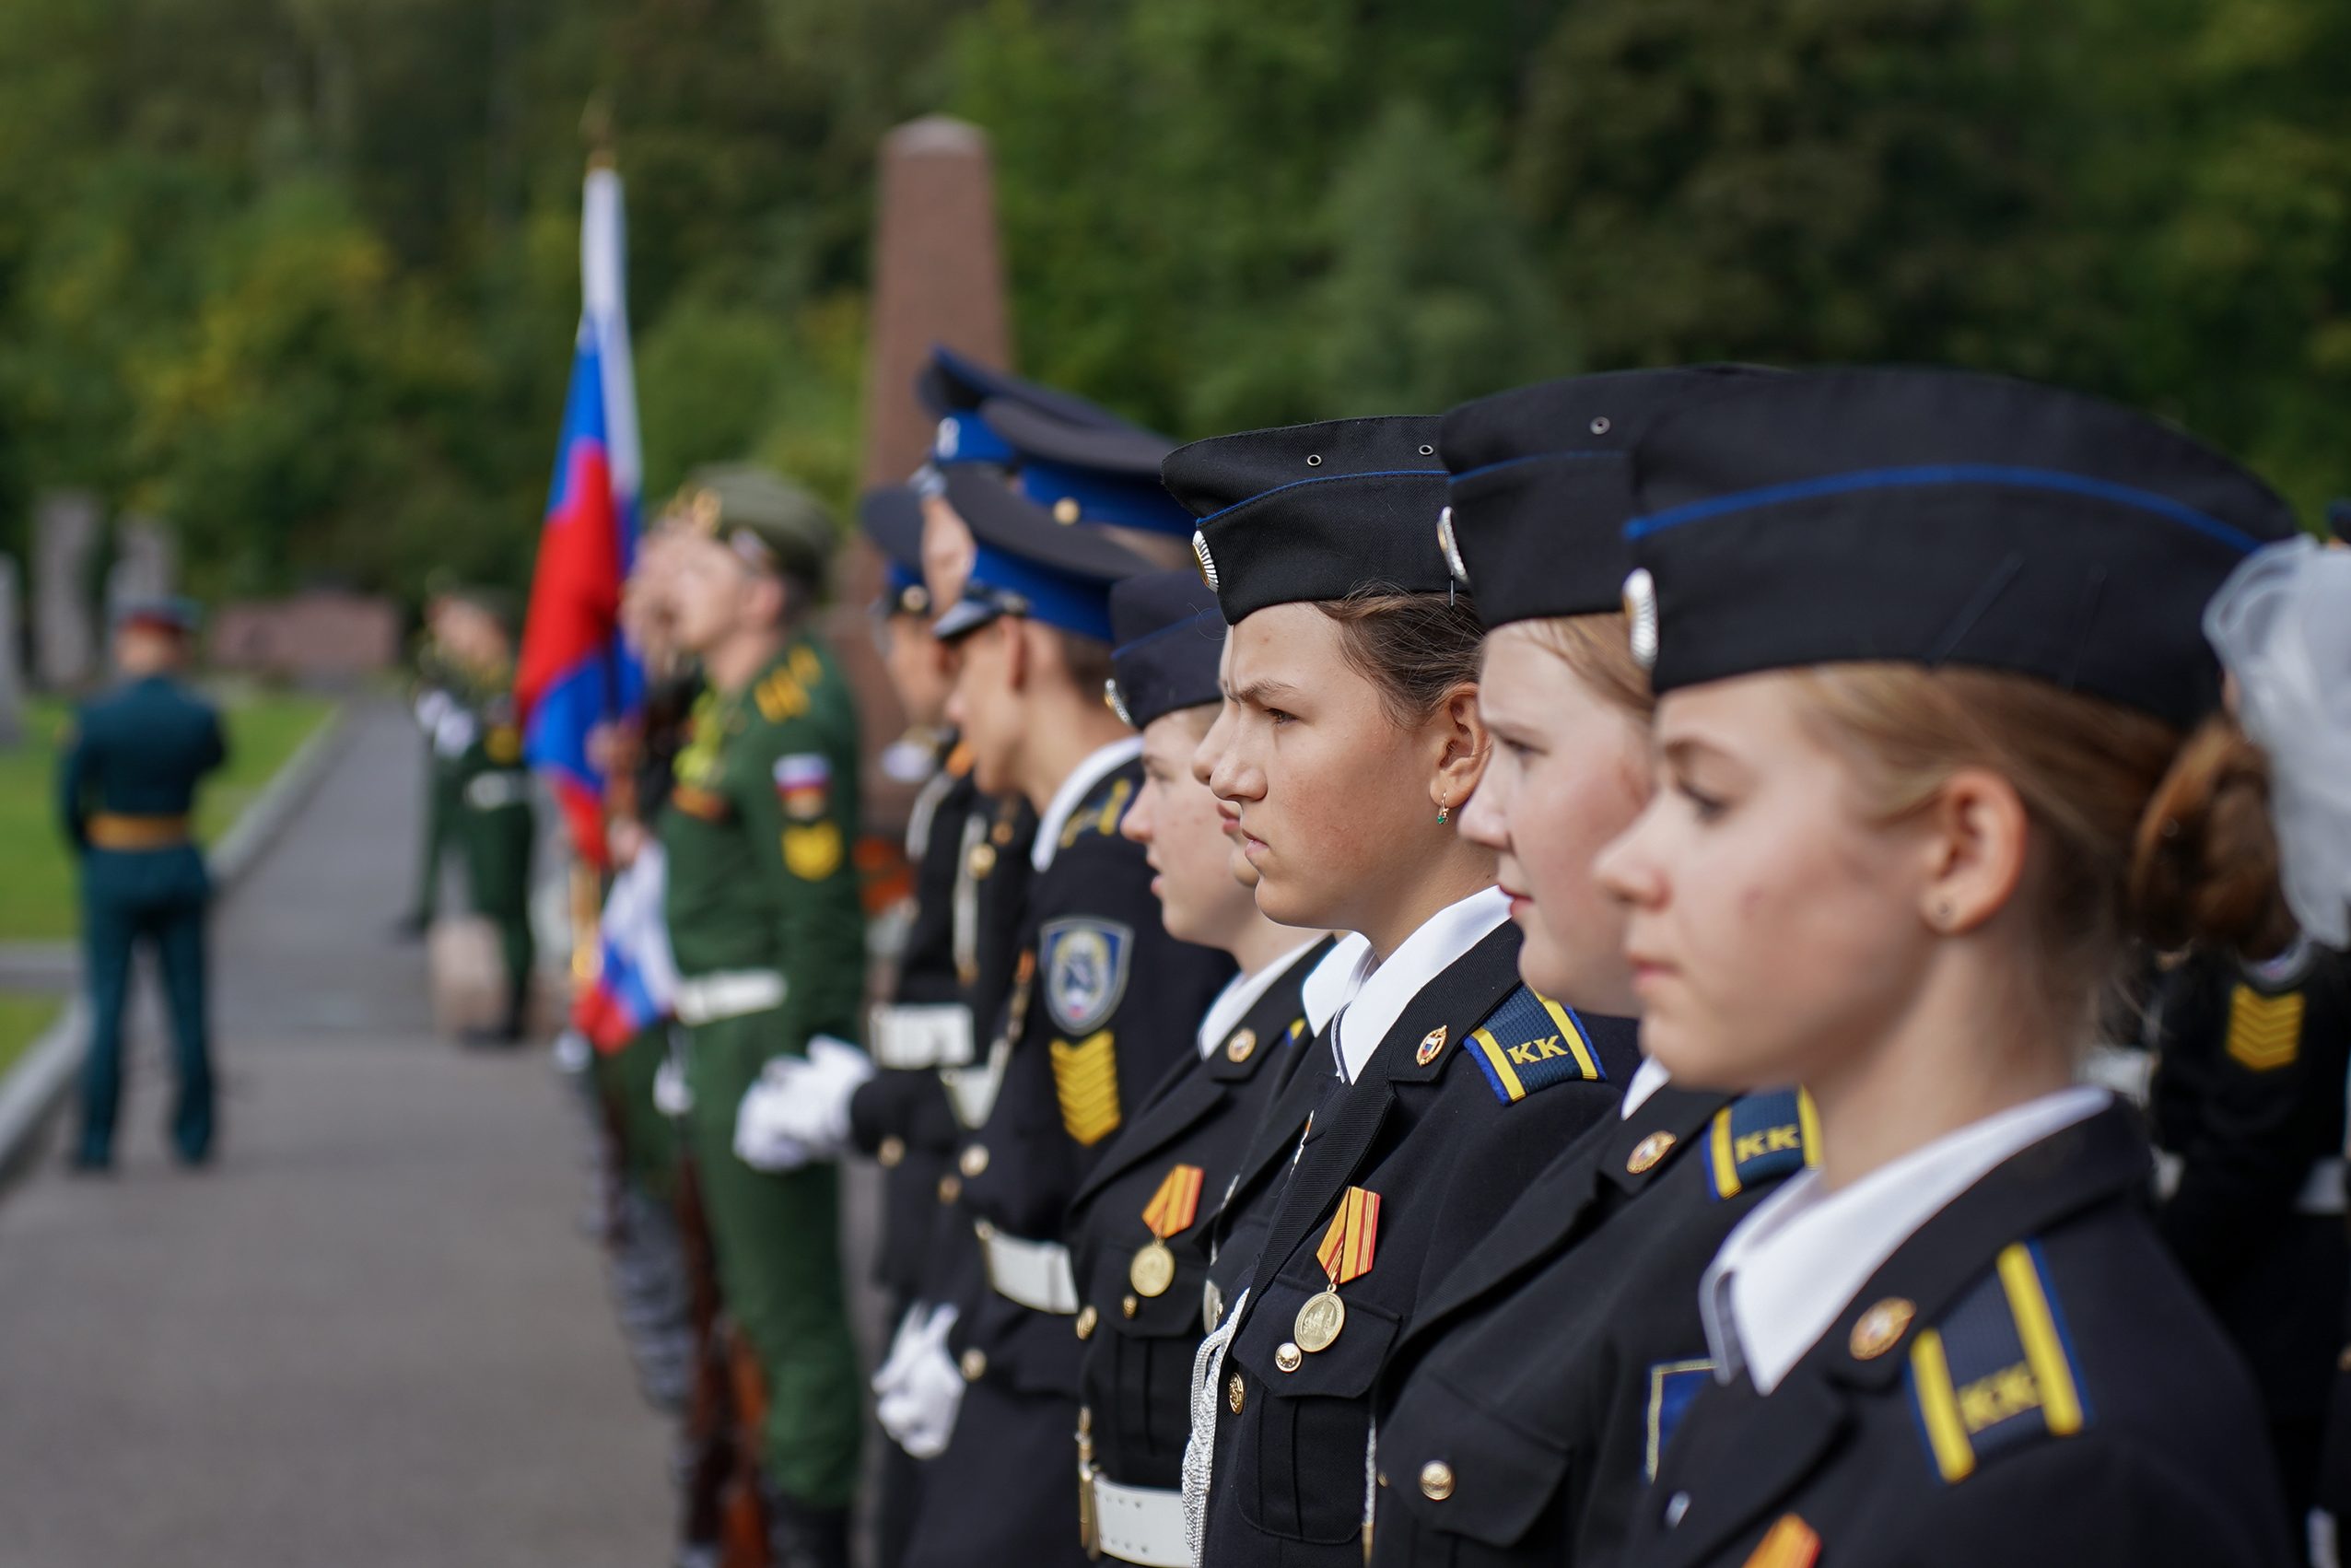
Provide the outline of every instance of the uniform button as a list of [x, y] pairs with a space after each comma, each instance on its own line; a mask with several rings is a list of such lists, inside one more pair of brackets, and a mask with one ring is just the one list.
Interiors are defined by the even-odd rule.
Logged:
[[2351, 1346], [2347, 1346], [2340, 1354], [2338, 1358], [2338, 1370], [2347, 1373], [2351, 1373]]
[[938, 1200], [943, 1204], [952, 1204], [957, 1201], [961, 1193], [961, 1181], [953, 1172], [941, 1176], [937, 1188]]
[[1641, 1140], [1632, 1152], [1627, 1163], [1628, 1173], [1635, 1175], [1642, 1175], [1655, 1167], [1675, 1146], [1677, 1140], [1671, 1132], [1656, 1131]]
[[1080, 1311], [1075, 1321], [1075, 1332], [1078, 1339], [1084, 1341], [1090, 1338], [1098, 1323], [1098, 1313], [1094, 1306], [1088, 1305]]
[[1243, 1377], [1237, 1373], [1231, 1376], [1227, 1388], [1227, 1398], [1230, 1410], [1237, 1415], [1243, 1411], [1245, 1405], [1245, 1385]]
[[975, 1235], [984, 1244], [993, 1239], [995, 1232], [991, 1223], [984, 1219], [980, 1219], [974, 1222]]
[[1689, 1492], [1677, 1491], [1667, 1501], [1663, 1511], [1663, 1522], [1668, 1529], [1678, 1527], [1688, 1512], [1691, 1502]]
[[1456, 1479], [1451, 1467], [1443, 1460], [1432, 1460], [1423, 1467], [1420, 1473], [1420, 1486], [1425, 1496], [1433, 1501], [1443, 1502], [1453, 1494]]
[[968, 872], [975, 880], [984, 880], [991, 874], [998, 858], [997, 850], [992, 844], [983, 843], [973, 847], [968, 858]]
[[1253, 1029], [1244, 1027], [1235, 1033], [1228, 1041], [1225, 1048], [1228, 1059], [1235, 1063], [1245, 1062], [1254, 1052], [1257, 1043], [1257, 1036]]
[[959, 1159], [959, 1167], [964, 1177], [967, 1179], [976, 1179], [985, 1173], [990, 1161], [988, 1152], [984, 1145], [973, 1144], [964, 1149]]
[[1850, 1335], [1850, 1350], [1854, 1358], [1861, 1360], [1875, 1359], [1894, 1347], [1915, 1316], [1915, 1305], [1905, 1298], [1889, 1297], [1877, 1302], [1856, 1320]]
[[1125, 1316], [1129, 1319], [1136, 1318], [1140, 1309], [1140, 1301], [1136, 1295], [1129, 1293], [1122, 1297], [1121, 1308]]
[[1278, 1368], [1284, 1373], [1294, 1372], [1303, 1363], [1303, 1352], [1295, 1343], [1285, 1341], [1277, 1348], [1275, 1359]]
[[904, 1160], [907, 1149], [903, 1140], [895, 1135], [883, 1139], [878, 1147], [876, 1156], [878, 1164], [884, 1169], [896, 1168]]
[[1385, 1471], [1377, 1471], [1376, 1476], [1376, 1484], [1383, 1489], [1387, 1488], [1389, 1484], [1388, 1478]]
[[959, 1368], [964, 1378], [968, 1382], [977, 1382], [986, 1375], [988, 1362], [985, 1352], [975, 1347], [966, 1350], [960, 1358]]

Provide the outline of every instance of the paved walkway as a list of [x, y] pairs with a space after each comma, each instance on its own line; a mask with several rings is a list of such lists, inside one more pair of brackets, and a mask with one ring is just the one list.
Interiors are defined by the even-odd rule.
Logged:
[[0, 1203], [0, 1568], [657, 1568], [667, 1560], [666, 1427], [637, 1400], [604, 1294], [599, 1254], [579, 1233], [584, 1138], [571, 1103], [540, 1050], [510, 1058], [470, 1058], [430, 1037], [422, 953], [385, 935], [412, 875], [419, 757], [406, 720], [384, 705], [355, 710], [339, 756], [316, 794], [216, 918], [216, 1030], [224, 1084], [222, 1162], [193, 1176], [171, 1167], [160, 1137], [166, 1082], [151, 1025], [141, 1038], [113, 1180], [80, 1181], [58, 1174], [54, 1155]]

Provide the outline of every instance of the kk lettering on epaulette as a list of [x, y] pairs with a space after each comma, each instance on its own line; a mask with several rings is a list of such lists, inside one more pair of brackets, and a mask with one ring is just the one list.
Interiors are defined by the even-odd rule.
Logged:
[[2004, 1248], [1993, 1273], [1975, 1285], [1936, 1327], [1920, 1330], [1911, 1346], [1910, 1387], [1929, 1460], [1945, 1481], [1955, 1485], [1974, 1472], [1980, 1460], [2040, 1437], [2068, 1437], [2089, 1424], [2091, 1415], [2041, 1250], [2029, 1242]]
[[1789, 1089], [1747, 1095], [1718, 1111], [1711, 1123], [1707, 1143], [1711, 1193], [1718, 1200], [1730, 1199], [1761, 1183], [1778, 1179], [1818, 1163], [1819, 1140], [1816, 1113], [1808, 1094], [1800, 1090]]
[[1568, 1082], [1606, 1082], [1606, 1075], [1580, 1020], [1573, 1011], [1521, 985], [1468, 1036], [1470, 1047], [1495, 1094], [1503, 1103], [1516, 1103], [1534, 1091]]

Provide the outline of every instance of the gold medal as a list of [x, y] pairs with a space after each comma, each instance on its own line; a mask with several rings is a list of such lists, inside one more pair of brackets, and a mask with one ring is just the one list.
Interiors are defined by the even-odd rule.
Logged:
[[1344, 1327], [1346, 1312], [1335, 1284], [1313, 1297], [1299, 1309], [1293, 1327], [1293, 1340], [1302, 1350], [1310, 1353], [1320, 1352], [1335, 1343]]
[[1163, 1241], [1155, 1238], [1134, 1255], [1129, 1269], [1129, 1281], [1137, 1294], [1148, 1298], [1155, 1298], [1165, 1293], [1173, 1284], [1176, 1270], [1172, 1253]]

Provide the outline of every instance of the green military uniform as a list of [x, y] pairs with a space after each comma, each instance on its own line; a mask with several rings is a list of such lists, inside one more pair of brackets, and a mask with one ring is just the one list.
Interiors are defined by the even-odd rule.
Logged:
[[65, 832], [80, 856], [84, 957], [91, 1007], [90, 1036], [82, 1076], [82, 1116], [76, 1164], [94, 1169], [109, 1165], [121, 1088], [121, 1037], [133, 945], [141, 939], [153, 942], [168, 1000], [176, 1047], [177, 1096], [170, 1127], [176, 1153], [192, 1164], [208, 1157], [213, 1137], [213, 1087], [207, 1031], [205, 920], [211, 890], [205, 861], [190, 833], [190, 814], [198, 780], [227, 759], [217, 712], [177, 682], [160, 674], [133, 680], [80, 708], [60, 764], [60, 805]]
[[523, 762], [520, 732], [514, 717], [510, 672], [500, 671], [484, 680], [474, 708], [471, 735], [454, 760], [454, 779], [461, 803], [456, 832], [464, 862], [471, 907], [497, 930], [507, 980], [507, 1004], [497, 1034], [508, 1040], [521, 1037], [535, 954], [528, 909], [536, 820], [531, 795], [531, 776]]
[[658, 830], [669, 855], [667, 919], [681, 977], [680, 1013], [691, 1031], [686, 1079], [694, 1101], [684, 1129], [709, 1220], [725, 1309], [758, 1361], [767, 1405], [759, 1440], [765, 1477], [786, 1498], [813, 1509], [845, 1508], [855, 1492], [860, 1442], [861, 1386], [846, 1313], [837, 1237], [837, 1176], [829, 1164], [765, 1175], [741, 1162], [732, 1146], [738, 1106], [769, 1059], [804, 1052], [813, 1034], [855, 1039], [863, 993], [864, 930], [859, 887], [849, 851], [857, 832], [859, 740], [852, 696], [830, 658], [813, 641], [795, 636], [743, 690], [704, 693], [675, 768], [676, 784]]
[[438, 911], [439, 879], [443, 860], [454, 845], [463, 800], [460, 765], [463, 745], [444, 745], [440, 733], [444, 721], [462, 710], [464, 680], [453, 662], [429, 636], [420, 638], [416, 653], [417, 681], [413, 708], [427, 740], [425, 808], [416, 892], [407, 923], [421, 932]]

